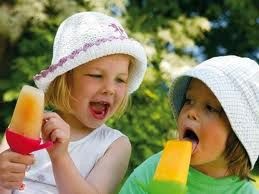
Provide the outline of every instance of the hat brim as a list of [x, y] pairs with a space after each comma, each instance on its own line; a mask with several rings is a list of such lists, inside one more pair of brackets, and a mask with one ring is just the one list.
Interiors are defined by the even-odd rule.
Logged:
[[[37, 74], [34, 78], [35, 83], [39, 89], [46, 91], [49, 85], [56, 77], [65, 73], [79, 66], [95, 59], [109, 55], [116, 54], [126, 54], [131, 56], [134, 58], [132, 70], [129, 79], [128, 93], [131, 93], [138, 89], [143, 79], [147, 66], [147, 60], [145, 51], [141, 44], [135, 40], [126, 38], [127, 39], [112, 39], [105, 41], [101, 42], [97, 42], [94, 44], [88, 44], [87, 47], [85, 45], [77, 50], [72, 52], [67, 56], [60, 58], [57, 62], [52, 64], [49, 68], [44, 70], [39, 74]], [[102, 44], [100, 49], [100, 44]]]

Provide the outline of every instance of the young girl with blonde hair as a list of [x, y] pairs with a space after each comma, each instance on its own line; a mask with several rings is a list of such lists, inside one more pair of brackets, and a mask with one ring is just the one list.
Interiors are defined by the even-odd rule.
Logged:
[[[137, 41], [129, 38], [121, 25], [115, 18], [96, 12], [82, 12], [73, 15], [62, 22], [56, 34], [54, 42], [52, 63], [47, 69], [42, 71], [34, 77], [35, 84], [45, 92], [46, 104], [54, 108], [54, 112], [45, 112], [43, 121], [42, 132], [43, 139], [52, 141], [54, 145], [46, 150], [36, 151], [33, 156], [25, 156], [6, 150], [0, 154], [0, 186], [1, 194], [5, 193], [52, 194], [60, 193], [65, 194], [103, 194], [114, 193], [123, 178], [127, 168], [131, 152], [131, 146], [127, 137], [119, 131], [109, 127], [104, 123], [115, 114], [122, 114], [127, 104], [129, 94], [137, 90], [143, 79], [147, 61], [144, 49]], [[23, 191], [17, 190], [24, 181], [25, 187]], [[25, 173], [25, 169], [31, 165], [30, 170]]]

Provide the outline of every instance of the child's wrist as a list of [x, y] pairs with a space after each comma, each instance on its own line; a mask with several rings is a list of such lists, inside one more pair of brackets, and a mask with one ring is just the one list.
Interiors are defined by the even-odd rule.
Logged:
[[56, 154], [50, 155], [50, 157], [52, 164], [58, 163], [62, 163], [64, 161], [68, 160], [70, 157], [68, 152], [63, 152], [59, 154]]

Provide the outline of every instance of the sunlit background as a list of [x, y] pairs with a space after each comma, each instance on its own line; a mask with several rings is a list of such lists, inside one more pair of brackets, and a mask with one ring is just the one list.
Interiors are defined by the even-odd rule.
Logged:
[[[194, 1], [181, 0], [177, 1], [169, 0], [92, 0], [6, 0], [0, 2], [0, 127], [2, 135], [10, 120], [19, 91], [24, 84], [34, 85], [31, 79], [35, 73], [48, 66], [51, 60], [53, 38], [60, 22], [73, 13], [81, 11], [100, 11], [115, 17], [121, 21], [128, 34], [143, 43], [148, 55], [148, 70], [140, 90], [132, 96], [132, 105], [120, 120], [110, 120], [109, 124], [117, 128], [129, 136], [132, 143], [133, 151], [128, 172], [132, 172], [134, 168], [152, 154], [162, 149], [163, 143], [169, 138], [175, 136], [175, 122], [171, 115], [169, 104], [167, 97], [168, 87], [172, 78], [183, 71], [210, 57], [221, 55], [232, 54], [249, 57], [259, 62], [259, 0], [220, 0]], [[257, 163], [254, 175], [259, 174], [259, 164]]]

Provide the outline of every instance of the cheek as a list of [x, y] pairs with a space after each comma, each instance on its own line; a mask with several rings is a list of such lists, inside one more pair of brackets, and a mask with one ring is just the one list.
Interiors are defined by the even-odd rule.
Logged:
[[77, 110], [84, 109], [88, 102], [90, 98], [89, 94], [91, 93], [84, 88], [81, 88], [81, 90], [71, 90], [71, 95], [70, 102], [71, 106], [73, 109], [79, 111]]
[[186, 106], [182, 106], [182, 107], [180, 111], [178, 116], [178, 120], [182, 120], [187, 119], [188, 112], [188, 108], [187, 110]]
[[98, 89], [96, 84], [90, 84], [80, 83], [74, 87], [71, 91], [71, 95], [75, 98], [80, 100], [81, 99], [88, 98], [92, 95], [95, 94], [97, 89]]
[[206, 130], [202, 133], [202, 137], [201, 138], [206, 141], [205, 145], [208, 146], [213, 147], [220, 152], [223, 151], [224, 151], [226, 142], [228, 135], [227, 129], [223, 128], [216, 127], [212, 127], [208, 130], [204, 129]]
[[181, 127], [184, 120], [184, 118], [186, 118], [185, 114], [184, 113], [183, 109], [182, 109], [179, 114], [178, 116], [177, 123], [177, 127], [179, 128], [183, 128]]
[[122, 86], [117, 86], [116, 91], [116, 93], [119, 98], [124, 98], [124, 97], [127, 93], [127, 86], [125, 85], [120, 85]]
[[70, 103], [71, 107], [74, 112], [77, 112], [81, 104], [81, 108], [82, 107], [80, 99], [77, 98], [77, 100], [75, 97], [70, 99]]
[[75, 96], [79, 96], [89, 92], [97, 88], [98, 84], [99, 83], [96, 83], [94, 79], [89, 79], [88, 77], [76, 76], [71, 81], [71, 94]]
[[80, 91], [80, 87], [78, 86], [73, 86], [71, 89], [71, 95], [72, 97], [77, 99], [80, 93], [77, 91]]
[[121, 105], [122, 105], [123, 101], [125, 98], [127, 94], [127, 90], [124, 88], [119, 89], [121, 90], [117, 90], [116, 95], [114, 97], [114, 102], [112, 110], [112, 112], [116, 112]]

